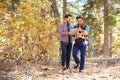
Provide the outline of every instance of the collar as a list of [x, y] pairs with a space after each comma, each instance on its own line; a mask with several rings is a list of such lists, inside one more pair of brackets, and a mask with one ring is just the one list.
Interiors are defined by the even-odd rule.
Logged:
[[70, 26], [70, 23], [64, 22], [62, 23], [67, 25], [68, 23]]

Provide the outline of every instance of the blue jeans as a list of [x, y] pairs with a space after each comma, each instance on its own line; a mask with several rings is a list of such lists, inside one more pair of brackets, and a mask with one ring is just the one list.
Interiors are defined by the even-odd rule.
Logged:
[[[80, 70], [84, 70], [85, 57], [86, 53], [86, 45], [84, 41], [80, 41], [75, 45], [73, 47], [73, 57], [75, 61], [75, 63], [79, 65], [80, 63]], [[80, 60], [77, 55], [79, 50], [80, 50], [81, 55], [80, 53]]]
[[69, 68], [70, 62], [71, 51], [72, 47], [72, 43], [66, 43], [61, 41], [61, 45], [62, 55], [61, 56], [62, 66], [63, 68], [66, 64], [66, 68]]

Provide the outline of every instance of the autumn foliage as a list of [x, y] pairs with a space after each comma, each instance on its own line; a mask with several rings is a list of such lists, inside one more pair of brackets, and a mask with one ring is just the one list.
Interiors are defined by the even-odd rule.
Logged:
[[[29, 60], [37, 60], [45, 58], [49, 59], [56, 56], [58, 53], [58, 42], [56, 36], [58, 35], [57, 32], [57, 28], [55, 24], [54, 23], [54, 19], [49, 15], [50, 9], [50, 2], [47, 0], [40, 1], [36, 0], [27, 0], [25, 1], [21, 1], [16, 10], [12, 11], [13, 10], [8, 10], [8, 6], [10, 2], [8, 1], [0, 3], [0, 41], [0, 58], [11, 59], [20, 60], [18, 59]], [[42, 9], [46, 10], [43, 13]]]

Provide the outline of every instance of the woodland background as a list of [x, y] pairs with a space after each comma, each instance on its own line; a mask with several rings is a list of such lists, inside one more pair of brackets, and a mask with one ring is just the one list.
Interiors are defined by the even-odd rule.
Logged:
[[119, 35], [120, 26], [119, 28], [120, 22], [119, 24], [120, 18], [120, 4], [119, 6], [120, 1], [118, 0], [79, 0], [81, 1], [77, 0], [72, 1], [68, 0], [69, 1], [63, 0], [50, 0], [52, 1], [46, 0], [0, 0], [0, 52], [0, 56], [1, 58], [10, 59], [40, 59], [44, 57], [48, 58], [53, 57], [57, 57], [55, 56], [59, 54], [59, 35], [57, 30], [58, 26], [62, 21], [63, 23], [63, 16], [68, 13], [72, 14], [73, 16], [72, 25], [75, 25], [76, 22], [75, 17], [80, 14], [84, 16], [85, 24], [88, 24], [90, 27], [90, 31], [88, 39], [89, 39], [88, 54], [87, 52], [88, 56], [86, 57], [100, 57], [98, 56], [107, 57], [105, 56], [114, 57], [118, 57], [120, 54], [119, 55], [120, 49], [120, 33]]
[[[64, 21], [63, 16], [68, 13], [72, 14], [72, 25], [75, 25], [76, 23], [75, 17], [80, 14], [84, 17], [84, 22], [90, 26], [90, 31], [88, 36], [89, 42], [89, 44], [87, 50], [87, 58], [119, 58], [120, 56], [120, 32], [119, 34], [120, 28], [120, 1], [118, 0], [0, 0], [0, 58], [1, 64], [3, 63], [7, 64], [9, 62], [13, 62], [19, 63], [19, 61], [37, 62], [40, 61], [41, 63], [45, 63], [49, 62], [54, 59], [58, 59], [59, 58], [60, 50], [59, 40], [58, 25]], [[4, 67], [0, 69], [4, 69], [5, 65]]]

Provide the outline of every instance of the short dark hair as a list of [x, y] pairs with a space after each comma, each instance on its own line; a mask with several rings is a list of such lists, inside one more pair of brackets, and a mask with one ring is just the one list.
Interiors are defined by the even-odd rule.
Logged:
[[76, 20], [78, 19], [82, 19], [84, 18], [80, 15], [79, 14], [76, 18]]
[[71, 14], [67, 14], [63, 17], [66, 18], [70, 17], [68, 16], [72, 17], [72, 15]]

